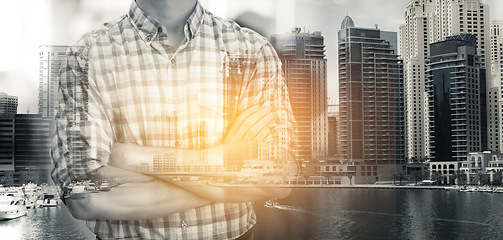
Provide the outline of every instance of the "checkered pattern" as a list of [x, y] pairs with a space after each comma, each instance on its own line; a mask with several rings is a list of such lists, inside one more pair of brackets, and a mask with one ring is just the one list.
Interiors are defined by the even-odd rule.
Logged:
[[[166, 29], [154, 19], [144, 13], [133, 0], [129, 13], [116, 21], [105, 24], [102, 29], [88, 33], [73, 46], [69, 48], [67, 60], [61, 69], [60, 102], [56, 116], [52, 155], [55, 167], [52, 173], [53, 179], [64, 188], [73, 180], [87, 179], [90, 172], [107, 164], [114, 142], [125, 142], [154, 147], [172, 147], [188, 149], [197, 149], [221, 145], [233, 122], [242, 112], [254, 106], [270, 109], [274, 119], [267, 128], [270, 139], [290, 139], [293, 119], [286, 88], [282, 78], [281, 63], [271, 45], [261, 36], [232, 22], [215, 17], [198, 4], [184, 27], [185, 39], [181, 47], [175, 49], [169, 45]], [[238, 237], [252, 227], [256, 221], [252, 203], [216, 203], [158, 219], [127, 221], [96, 220], [87, 222], [89, 228], [101, 238], [184, 239], [229, 239]], [[233, 58], [245, 64], [236, 70], [240, 78], [227, 78], [229, 66], [233, 66]]]

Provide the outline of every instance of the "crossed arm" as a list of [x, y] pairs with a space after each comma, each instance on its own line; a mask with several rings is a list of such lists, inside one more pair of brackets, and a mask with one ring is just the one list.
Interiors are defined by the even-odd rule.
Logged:
[[[69, 50], [66, 64], [62, 68], [61, 75], [65, 81], [60, 81], [60, 97], [61, 101], [56, 119], [57, 133], [53, 139], [53, 157], [55, 165], [53, 177], [56, 181], [68, 184], [71, 179], [84, 179], [88, 173], [85, 169], [85, 161], [71, 159], [70, 154], [73, 137], [70, 133], [77, 124], [73, 124], [75, 112], [81, 113], [90, 123], [81, 135], [88, 142], [96, 145], [92, 154], [92, 159], [103, 160], [108, 157], [109, 147], [113, 145], [109, 163], [97, 170], [96, 179], [120, 178], [122, 184], [107, 192], [72, 194], [66, 200], [67, 206], [74, 217], [81, 219], [134, 220], [161, 217], [216, 202], [241, 202], [274, 197], [286, 197], [289, 193], [289, 189], [251, 187], [247, 188], [218, 187], [196, 182], [165, 181], [128, 169], [126, 162], [135, 154], [156, 151], [180, 151], [180, 149], [158, 149], [114, 142], [115, 131], [112, 127], [113, 108], [109, 100], [103, 101], [98, 85], [108, 86], [103, 82], [92, 77], [97, 74], [93, 62], [88, 59], [88, 46], [84, 41]], [[262, 48], [257, 58], [256, 70], [253, 74], [253, 81], [246, 82], [246, 95], [255, 100], [269, 103], [275, 110], [250, 102], [246, 104], [247, 109], [240, 112], [221, 145], [203, 151], [221, 151], [222, 148], [246, 145], [248, 140], [260, 140], [271, 135], [270, 128], [280, 116], [290, 130], [292, 126], [287, 123], [294, 123], [286, 87], [281, 76], [281, 62], [274, 52], [272, 46], [268, 45]], [[284, 109], [284, 113], [278, 115], [278, 109]], [[202, 150], [184, 150], [190, 155], [192, 151]], [[83, 99], [78, 97], [84, 93]]]
[[145, 174], [136, 172], [127, 166], [139, 161], [140, 156], [151, 156], [155, 154], [175, 153], [179, 154], [182, 150], [182, 156], [189, 156], [193, 154], [198, 154], [197, 151], [205, 151], [209, 155], [222, 152], [224, 148], [231, 148], [237, 151], [242, 147], [247, 146], [249, 139], [262, 139], [268, 135], [267, 127], [273, 119], [267, 109], [253, 107], [244, 112], [242, 119], [237, 119], [236, 125], [232, 127], [222, 145], [202, 150], [186, 150], [163, 148], [145, 147], [127, 143], [115, 143], [110, 158], [109, 165], [99, 168], [95, 177], [102, 180], [111, 179], [119, 179], [123, 184], [113, 188], [109, 192], [72, 194], [66, 201], [71, 213], [77, 219], [95, 219], [124, 220], [147, 219], [166, 216], [209, 204], [213, 202], [242, 202], [253, 201], [273, 197], [284, 198], [290, 193], [291, 189], [269, 187], [265, 188], [256, 186], [244, 188], [234, 187], [220, 187], [194, 181], [179, 181], [161, 180]]

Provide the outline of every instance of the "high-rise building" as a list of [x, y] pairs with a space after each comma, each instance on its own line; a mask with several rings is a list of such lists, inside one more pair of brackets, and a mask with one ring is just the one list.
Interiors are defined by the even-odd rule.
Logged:
[[[66, 46], [40, 46], [40, 75], [39, 98], [39, 113], [42, 118], [46, 118], [53, 119], [55, 116], [60, 119], [65, 119], [66, 123], [64, 126], [57, 126], [50, 123], [50, 125], [64, 129], [65, 136], [61, 136], [68, 146], [68, 158], [75, 163], [81, 164], [88, 158], [87, 143], [84, 142], [81, 136], [81, 132], [86, 123], [88, 115], [80, 115], [79, 107], [84, 111], [88, 108], [89, 98], [85, 89], [87, 83], [85, 79], [73, 77], [69, 79], [59, 73], [61, 65], [66, 59]], [[61, 83], [74, 88], [67, 92], [68, 96], [73, 101], [65, 102], [59, 98], [58, 87]], [[74, 174], [85, 174], [83, 169], [74, 169], [81, 172]], [[51, 136], [51, 141], [57, 141], [56, 136]], [[54, 131], [50, 130], [51, 135]]]
[[[490, 25], [491, 51], [491, 64], [490, 68], [491, 82], [495, 85], [492, 89], [489, 100], [491, 106], [491, 110], [488, 121], [498, 122], [489, 130], [493, 131], [488, 133], [490, 150], [502, 152], [503, 150], [503, 87], [503, 20], [493, 20]], [[497, 104], [497, 109], [494, 109], [494, 104]]]
[[405, 18], [405, 24], [400, 27], [401, 58], [403, 58], [404, 78], [405, 107], [406, 151], [406, 156], [409, 161], [422, 161], [426, 160], [427, 152], [427, 123], [425, 106], [426, 104], [424, 93], [425, 93], [425, 70], [426, 72], [425, 60], [429, 54], [429, 42], [433, 42], [435, 4], [432, 1], [422, 0], [420, 1], [411, 1], [406, 5]]
[[484, 151], [488, 150], [495, 151], [500, 151], [500, 136], [501, 122], [499, 102], [500, 88], [496, 87], [492, 87], [488, 89], [486, 97], [487, 97], [487, 103], [486, 107], [487, 111], [487, 143], [482, 150]]
[[49, 129], [50, 120], [48, 118], [44, 118], [39, 114], [15, 114], [15, 121], [15, 169], [16, 172], [23, 172], [25, 173], [20, 175], [26, 179], [21, 179], [20, 182], [32, 182], [36, 183], [49, 182], [49, 174], [51, 167], [50, 153], [51, 145]]
[[14, 171], [14, 160], [15, 162], [14, 154], [15, 116], [15, 114], [0, 114], [0, 172], [9, 171]]
[[403, 100], [400, 100], [402, 83], [401, 63], [397, 55], [397, 33], [368, 28], [356, 28], [351, 17], [346, 16], [339, 32], [339, 108], [340, 112], [339, 129], [339, 153], [341, 159], [363, 165], [378, 165], [389, 164], [393, 165], [398, 161], [403, 159], [403, 144], [401, 139], [403, 135], [400, 125], [400, 116], [404, 114], [400, 107]]
[[40, 60], [39, 75], [39, 103], [38, 101], [39, 108], [38, 113], [42, 115], [42, 117], [47, 117], [52, 118], [54, 115], [54, 109], [57, 103], [58, 85], [59, 78], [58, 77], [61, 64], [65, 59], [68, 46], [56, 46], [47, 45], [39, 47], [39, 56]]
[[464, 161], [468, 153], [480, 151], [482, 146], [481, 107], [482, 98], [480, 93], [485, 90], [480, 88], [485, 80], [485, 72], [481, 70], [480, 62], [476, 52], [476, 36], [471, 34], [463, 34], [450, 37], [445, 40], [431, 44], [427, 75], [428, 110], [429, 124], [429, 154], [431, 161]]
[[16, 96], [11, 96], [6, 93], [2, 92], [0, 92], [0, 114], [15, 114], [17, 113], [18, 101], [18, 97]]
[[[425, 60], [430, 54], [429, 44], [444, 40], [449, 36], [465, 33], [471, 33], [477, 37], [477, 53], [480, 57], [481, 68], [487, 66], [490, 58], [489, 42], [487, 38], [489, 30], [489, 7], [480, 0], [410, 0], [406, 6], [405, 15], [405, 24], [400, 27], [401, 56], [404, 60], [404, 68], [406, 107], [406, 132], [407, 158], [411, 160], [426, 160], [429, 154], [429, 150], [427, 110], [427, 101], [425, 85], [426, 77], [426, 64]], [[487, 88], [493, 87], [494, 83], [488, 82]], [[487, 90], [482, 93], [487, 94]]]
[[398, 149], [397, 147], [398, 155], [398, 159], [403, 162], [406, 161], [406, 135], [405, 128], [406, 124], [405, 119], [405, 110], [406, 102], [404, 84], [404, 77], [403, 73], [404, 73], [403, 67], [404, 67], [402, 59], [399, 59], [398, 66], [398, 77], [399, 81], [398, 86], [398, 92], [399, 94], [397, 106], [398, 115], [397, 132], [398, 130], [397, 139]]
[[327, 61], [325, 57], [324, 38], [319, 31], [311, 33], [301, 32], [301, 28], [295, 28], [291, 33], [273, 35], [270, 40], [282, 61], [285, 74], [285, 79], [288, 89], [292, 108], [296, 121], [296, 138], [294, 141], [297, 160], [309, 161], [325, 157], [328, 153], [328, 149], [327, 145], [328, 139], [327, 98]]
[[42, 118], [40, 114], [0, 114], [0, 176], [9, 176], [10, 180], [7, 184], [13, 184], [18, 185], [30, 182], [38, 183], [49, 182], [50, 158], [49, 152], [50, 148], [49, 129], [49, 120], [46, 118]]

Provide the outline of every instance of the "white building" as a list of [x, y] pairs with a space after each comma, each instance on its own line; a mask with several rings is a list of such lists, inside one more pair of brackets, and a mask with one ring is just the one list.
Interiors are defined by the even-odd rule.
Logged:
[[39, 108], [38, 113], [42, 115], [42, 117], [54, 117], [54, 108], [56, 107], [58, 96], [58, 74], [62, 63], [66, 57], [66, 51], [69, 46], [59, 46], [45, 45], [39, 47], [39, 56], [40, 60], [39, 73], [39, 103], [38, 101]]
[[9, 95], [7, 93], [1, 92], [0, 93], [0, 114], [15, 114], [17, 113], [18, 101], [18, 97]]
[[[464, 33], [471, 33], [477, 37], [477, 55], [481, 56], [481, 67], [488, 65], [490, 54], [489, 42], [487, 38], [489, 30], [489, 7], [480, 0], [412, 0], [406, 5], [405, 18], [405, 24], [400, 27], [401, 56], [404, 60], [404, 68], [406, 108], [406, 154], [409, 159], [426, 159], [429, 154], [427, 126], [427, 101], [425, 101], [425, 77], [426, 65], [425, 60], [430, 54], [429, 44], [443, 40], [447, 37]], [[488, 82], [488, 88], [494, 84]]]
[[481, 184], [502, 183], [503, 163], [503, 155], [497, 152], [489, 151], [482, 152], [477, 152], [469, 153], [466, 160], [461, 163], [462, 165], [460, 171], [464, 179], [464, 183], [469, 184]]
[[[489, 132], [489, 141], [490, 149], [494, 151], [503, 151], [503, 128], [502, 124], [503, 120], [503, 91], [500, 90], [503, 85], [503, 20], [493, 20], [490, 25], [491, 51], [491, 65], [488, 71], [491, 75], [491, 80], [495, 85], [493, 93], [488, 96], [492, 97], [491, 105], [492, 114], [488, 116], [490, 121], [491, 119], [499, 125], [489, 129], [494, 132]], [[498, 106], [496, 110], [494, 104]]]

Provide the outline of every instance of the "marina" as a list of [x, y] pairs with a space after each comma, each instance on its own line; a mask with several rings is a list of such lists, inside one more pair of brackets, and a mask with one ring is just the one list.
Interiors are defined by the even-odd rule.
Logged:
[[[255, 239], [367, 239], [371, 236], [372, 239], [501, 239], [503, 235], [503, 195], [483, 190], [489, 187], [476, 187], [480, 190], [475, 191], [475, 187], [466, 187], [471, 191], [464, 191], [464, 187], [456, 188], [444, 187], [436, 189], [414, 188], [399, 188], [392, 186], [373, 185], [373, 187], [357, 186], [340, 188], [296, 187], [288, 198], [269, 201], [256, 201], [255, 206], [257, 214], [257, 224], [254, 228]], [[70, 215], [66, 207], [60, 202], [56, 207], [41, 207], [26, 209], [26, 214], [15, 219], [0, 221], [1, 239], [96, 239], [87, 228], [84, 221], [76, 220]]]

